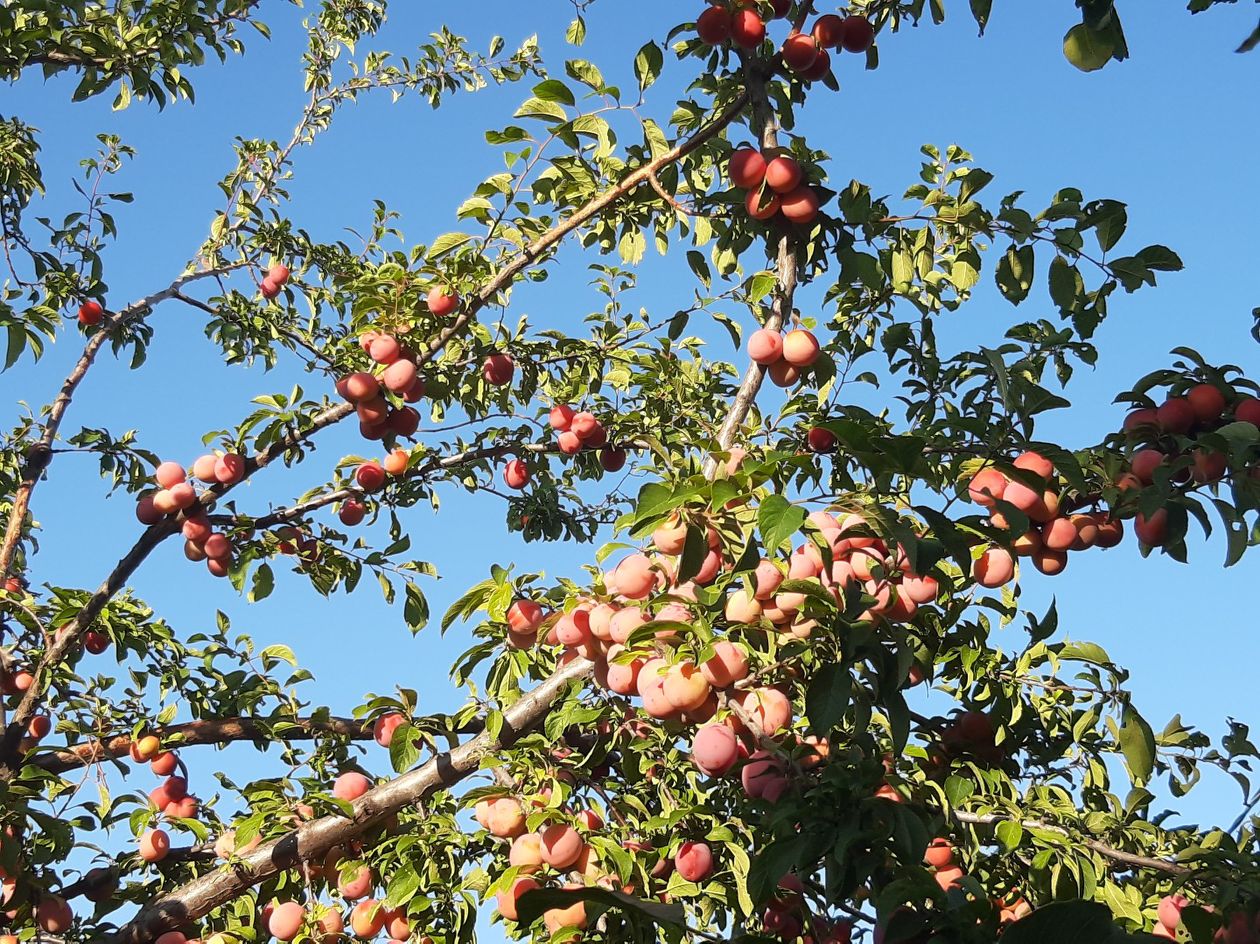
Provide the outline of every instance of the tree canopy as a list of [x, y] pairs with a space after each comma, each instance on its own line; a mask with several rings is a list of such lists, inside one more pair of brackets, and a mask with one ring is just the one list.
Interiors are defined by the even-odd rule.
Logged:
[[[74, 368], [18, 404], [1, 458], [0, 861], [6, 944], [26, 939], [121, 944], [367, 939], [463, 944], [491, 914], [512, 939], [925, 944], [1149, 939], [1255, 944], [1260, 933], [1260, 873], [1253, 800], [1232, 823], [1179, 824], [1155, 784], [1183, 797], [1210, 767], [1235, 777], [1248, 798], [1255, 747], [1241, 722], [1216, 742], [1179, 716], [1157, 731], [1106, 649], [1061, 628], [1057, 608], [1027, 607], [1023, 588], [1124, 542], [1186, 563], [1201, 531], [1220, 530], [1231, 567], [1260, 541], [1260, 386], [1236, 365], [1207, 363], [1188, 340], [1165, 365], [1116, 388], [1125, 423], [1098, 443], [1047, 441], [1037, 422], [1067, 399], [1117, 296], [1150, 292], [1183, 262], [1168, 244], [1134, 244], [1124, 202], [1064, 185], [1044, 205], [995, 181], [964, 147], [924, 145], [919, 176], [895, 196], [875, 191], [798, 132], [798, 118], [837, 94], [845, 70], [873, 69], [906, 29], [966, 14], [985, 32], [992, 0], [870, 0], [831, 10], [807, 0], [695, 3], [665, 35], [618, 37], [634, 86], [611, 84], [583, 52], [592, 0], [565, 9], [568, 49], [497, 38], [480, 48], [441, 26], [404, 56], [377, 48], [385, 0], [325, 0], [304, 13], [255, 0], [83, 0], [0, 6], [0, 71], [12, 82], [73, 77], [72, 101], [109, 94], [115, 108], [194, 108], [200, 65], [265, 49], [268, 17], [303, 17], [305, 106], [287, 140], [237, 138], [217, 211], [186, 265], [131, 302], [110, 289], [110, 262], [133, 146], [105, 134], [74, 185], [82, 208], [57, 221], [37, 215], [47, 186], [37, 116], [0, 116], [0, 235], [5, 249], [5, 369], [40, 362], [52, 342], [83, 344]], [[450, 673], [461, 707], [429, 713], [414, 687], [367, 695], [347, 717], [308, 699], [309, 673], [285, 644], [257, 647], [220, 612], [211, 629], [168, 622], [130, 584], [158, 547], [183, 545], [188, 595], [221, 577], [253, 603], [290, 590], [283, 569], [324, 597], [383, 592], [404, 634], [460, 634], [468, 643]], [[491, 88], [520, 102], [511, 120], [456, 148], [485, 147], [503, 161], [422, 244], [381, 201], [368, 228], [332, 241], [315, 235], [311, 209], [289, 195], [299, 160], [358, 101], [418, 99], [442, 115]], [[138, 431], [76, 424], [81, 382], [99, 361], [114, 356], [142, 377], [166, 307], [197, 317], [207, 344], [255, 395], [250, 412], [204, 434], [201, 454], [157, 455]], [[93, 456], [110, 491], [136, 505], [135, 533], [117, 535], [119, 562], [68, 587], [41, 576], [39, 509], [69, 451]], [[458, 491], [504, 501], [503, 528], [538, 547], [529, 561], [485, 559], [482, 579], [435, 616], [426, 595], [443, 496]], [[1131, 54], [1112, 0], [1081, 0], [1062, 53], [1080, 71], [1119, 66]], [[563, 258], [588, 266], [598, 310], [537, 320], [513, 309], [514, 294], [551, 278]], [[635, 305], [639, 268], [650, 252], [682, 259], [689, 277], [665, 312]], [[983, 279], [1008, 303], [980, 343], [957, 350], [937, 330], [967, 309]], [[268, 773], [196, 782], [186, 757], [251, 741]], [[546, 553], [556, 542], [590, 545], [582, 580], [549, 576]], [[317, 448], [333, 428], [358, 429], [360, 450], [332, 461]], [[284, 470], [287, 500], [263, 503], [244, 487]], [[687, 71], [684, 97], [658, 94], [666, 63]], [[1046, 292], [1054, 314], [1024, 320], [1032, 293]], [[273, 390], [277, 368], [302, 372], [302, 384]], [[729, 338], [740, 354], [726, 361], [712, 337]], [[1190, 0], [1199, 15], [1223, 0]]]

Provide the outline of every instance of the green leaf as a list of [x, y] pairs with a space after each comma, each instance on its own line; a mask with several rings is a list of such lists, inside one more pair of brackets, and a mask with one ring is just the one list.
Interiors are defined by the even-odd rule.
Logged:
[[1115, 51], [1115, 43], [1109, 32], [1092, 30], [1083, 23], [1074, 26], [1067, 32], [1063, 44], [1064, 55], [1073, 66], [1084, 72], [1091, 72], [1103, 68], [1112, 57]]
[[1032, 245], [1017, 246], [1011, 245], [999, 262], [996, 272], [996, 281], [999, 289], [1005, 298], [1013, 304], [1018, 305], [1027, 297], [1033, 284], [1035, 255]]
[[1136, 785], [1146, 784], [1153, 772], [1156, 746], [1153, 732], [1148, 722], [1129, 704], [1124, 711], [1119, 737], [1120, 745], [1129, 771]]
[[404, 862], [401, 866], [395, 869], [388, 882], [386, 899], [385, 904], [391, 908], [402, 908], [415, 897], [421, 885], [421, 878], [414, 866], [408, 862]]
[[1039, 908], [1030, 915], [1009, 925], [1002, 936], [1003, 944], [1107, 944], [1115, 940], [1116, 929], [1110, 911], [1105, 905], [1084, 901], [1051, 902]]
[[468, 242], [473, 238], [470, 234], [451, 232], [437, 238], [430, 249], [429, 256], [430, 260], [436, 260], [448, 254]]
[[979, 34], [983, 35], [990, 18], [993, 0], [970, 0], [970, 6], [971, 12], [979, 27]]
[[561, 81], [557, 79], [547, 79], [534, 87], [533, 92], [535, 96], [543, 101], [560, 103], [565, 105], [572, 106], [576, 104], [576, 100], [571, 90]]
[[423, 742], [421, 732], [409, 723], [403, 723], [396, 728], [391, 740], [389, 749], [391, 765], [395, 773], [402, 773], [414, 767], [421, 757]]
[[522, 927], [527, 927], [538, 919], [544, 911], [556, 908], [565, 908], [579, 901], [594, 902], [614, 909], [640, 912], [656, 923], [681, 928], [685, 927], [685, 913], [683, 907], [677, 904], [666, 904], [653, 900], [638, 899], [624, 893], [609, 891], [596, 887], [572, 889], [542, 888], [528, 891], [521, 895], [517, 903], [517, 910]]
[[852, 678], [848, 670], [841, 664], [831, 663], [817, 669], [809, 683], [805, 703], [806, 714], [812, 730], [818, 734], [825, 734], [837, 725], [843, 718], [849, 702]]
[[794, 505], [781, 495], [771, 495], [762, 502], [758, 510], [758, 528], [761, 535], [763, 545], [767, 552], [771, 552], [779, 548], [785, 540], [798, 531], [805, 522], [807, 515], [804, 509]]
[[659, 76], [663, 63], [663, 53], [660, 47], [654, 42], [649, 42], [642, 47], [636, 55], [634, 62], [634, 70], [640, 89], [644, 90], [653, 85]]
[[1001, 844], [1004, 853], [1009, 853], [1015, 850], [1022, 842], [1024, 831], [1022, 825], [1016, 820], [1003, 820], [995, 825], [995, 836]]

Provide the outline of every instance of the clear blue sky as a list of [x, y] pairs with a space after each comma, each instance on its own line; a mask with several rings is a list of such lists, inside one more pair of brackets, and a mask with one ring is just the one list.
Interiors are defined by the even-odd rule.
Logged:
[[[1247, 205], [1260, 138], [1260, 105], [1254, 95], [1260, 58], [1231, 52], [1255, 21], [1245, 5], [1191, 18], [1175, 4], [1127, 4], [1123, 12], [1134, 59], [1089, 76], [1074, 71], [1060, 55], [1060, 38], [1077, 14], [1071, 2], [1000, 4], [982, 41], [960, 0], [952, 0], [950, 23], [883, 38], [879, 71], [865, 74], [843, 61], [840, 95], [819, 91], [801, 124], [812, 144], [830, 152], [832, 180], [861, 179], [895, 196], [916, 179], [920, 143], [960, 143], [997, 177], [992, 193], [1026, 189], [1032, 207], [1067, 185], [1129, 203], [1131, 248], [1162, 242], [1181, 253], [1187, 270], [1134, 297], [1114, 296], [1111, 318], [1098, 335], [1099, 367], [1080, 373], [1067, 394], [1076, 407], [1048, 418], [1038, 433], [1074, 445], [1094, 444], [1120, 421], [1111, 397], [1147, 371], [1169, 364], [1168, 349], [1190, 344], [1214, 362], [1231, 361], [1260, 377], [1260, 350], [1247, 333], [1259, 298], [1250, 279], [1255, 249]], [[302, 106], [299, 11], [274, 1], [263, 5], [275, 39], [250, 38], [248, 55], [196, 71], [197, 104], [110, 113], [107, 98], [71, 107], [69, 81], [42, 82], [35, 73], [5, 92], [1, 108], [41, 127], [49, 214], [74, 208], [67, 181], [100, 132], [116, 132], [140, 152], [117, 188], [134, 190], [137, 202], [117, 213], [123, 236], [106, 260], [115, 305], [167, 284], [200, 241], [220, 197], [214, 182], [231, 166], [234, 135], [286, 138]], [[1040, 612], [1054, 594], [1065, 634], [1101, 643], [1132, 675], [1138, 703], [1158, 730], [1174, 712], [1218, 735], [1225, 716], [1260, 722], [1250, 697], [1255, 641], [1247, 604], [1257, 576], [1254, 556], [1224, 572], [1222, 543], [1194, 547], [1189, 568], [1156, 556], [1143, 562], [1131, 540], [1117, 550], [1080, 557], [1061, 578], [1027, 577], [1024, 597]], [[316, 147], [299, 153], [291, 214], [298, 224], [330, 240], [368, 220], [375, 197], [401, 211], [408, 240], [419, 242], [456, 227], [454, 211], [481, 179], [502, 166], [481, 132], [506, 124], [525, 87], [455, 97], [437, 113], [418, 101], [370, 100], [344, 114]], [[372, 586], [325, 602], [299, 578], [283, 576], [273, 597], [252, 607], [184, 558], [175, 542], [159, 550], [134, 579], [136, 591], [185, 634], [210, 627], [217, 607], [261, 643], [288, 642], [317, 677], [304, 696], [344, 713], [368, 693], [405, 685], [423, 693], [422, 709], [445, 710], [457, 703], [444, 669], [467, 642], [459, 632], [441, 641], [434, 626], [414, 639]], [[198, 454], [201, 434], [236, 422], [254, 394], [286, 390], [299, 376], [291, 363], [268, 375], [224, 369], [201, 333], [201, 313], [169, 302], [154, 313], [155, 343], [141, 372], [105, 357], [83, 386], [66, 425], [139, 429], [141, 442], [163, 456], [189, 461]], [[629, 64], [639, 46], [690, 12], [672, 3], [596, 3], [589, 12], [590, 39], [581, 51], [563, 46], [571, 4], [497, 2], [434, 5], [398, 2], [376, 46], [404, 53], [443, 22], [481, 47], [495, 31], [512, 45], [535, 30], [557, 75], [565, 57], [586, 57], [631, 88]], [[92, 458], [60, 455], [34, 504], [44, 530], [34, 581], [94, 587], [138, 534], [129, 499], [107, 501]], [[421, 508], [409, 512], [418, 557], [437, 563], [443, 578], [428, 585], [435, 614], [498, 560], [570, 575], [592, 557], [588, 546], [522, 545], [504, 533], [500, 499], [447, 490], [440, 518]], [[254, 512], [304, 491], [361, 444], [348, 428], [320, 436], [314, 457], [296, 470], [269, 470], [235, 497]], [[584, 261], [570, 251], [545, 289], [523, 288], [512, 305], [539, 324], [570, 323], [602, 302], [585, 284]], [[948, 344], [995, 343], [1013, 318], [1056, 317], [1044, 296], [1036, 295], [1016, 313], [987, 286], [942, 335]], [[50, 400], [81, 344], [71, 329], [37, 366], [26, 361], [0, 378], [0, 391], [36, 406]], [[655, 311], [672, 310], [692, 292], [676, 260], [647, 260], [635, 302]], [[1211, 777], [1180, 805], [1191, 820], [1230, 822], [1239, 808], [1237, 788], [1227, 778]], [[683, 69], [671, 60], [647, 112], [667, 119]], [[190, 758], [195, 773], [227, 768], [225, 759], [204, 753]], [[233, 749], [233, 769], [261, 774], [269, 768]], [[367, 765], [386, 773], [388, 760], [374, 748]], [[1023, 633], [1007, 628], [1008, 649], [1022, 646]], [[718, 356], [730, 357], [729, 342], [714, 337]]]

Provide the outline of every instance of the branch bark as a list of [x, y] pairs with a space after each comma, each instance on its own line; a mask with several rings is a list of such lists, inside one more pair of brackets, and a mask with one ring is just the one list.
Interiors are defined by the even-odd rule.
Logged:
[[[361, 740], [373, 738], [372, 723], [348, 717], [308, 718], [276, 716], [272, 717], [243, 717], [199, 720], [166, 726], [146, 733], [156, 735], [167, 748], [179, 749], [185, 746], [228, 743], [245, 740], [264, 740], [272, 736], [271, 729], [279, 725], [287, 726], [283, 737], [288, 740], [312, 740], [323, 734], [331, 734]], [[128, 755], [132, 742], [130, 735], [119, 735], [114, 737], [93, 740], [67, 748], [48, 751], [31, 758], [29, 762], [47, 772], [58, 773]]]
[[541, 723], [571, 683], [588, 677], [594, 668], [591, 662], [579, 659], [564, 666], [504, 711], [501, 733], [495, 738], [486, 731], [449, 752], [444, 752], [418, 768], [372, 789], [354, 802], [352, 816], [329, 816], [314, 820], [242, 856], [238, 867], [230, 871], [219, 869], [199, 877], [149, 902], [127, 923], [103, 939], [106, 944], [143, 944], [165, 931], [175, 929], [201, 917], [278, 872], [324, 856], [330, 849], [359, 837], [405, 807], [415, 803], [436, 790], [453, 786], [478, 769], [483, 757], [510, 745]]

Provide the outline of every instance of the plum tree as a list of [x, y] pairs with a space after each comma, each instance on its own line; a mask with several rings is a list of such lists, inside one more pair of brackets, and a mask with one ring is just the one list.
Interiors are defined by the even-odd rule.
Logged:
[[[218, 210], [184, 270], [116, 309], [113, 205], [130, 147], [105, 134], [64, 225], [30, 228], [28, 210], [47, 197], [38, 132], [16, 119], [0, 123], [9, 361], [27, 368], [54, 340], [83, 346], [69, 377], [50, 379], [47, 408], [16, 413], [3, 469], [0, 846], [4, 939], [124, 944], [367, 939], [468, 944], [481, 907], [512, 939], [930, 944], [1068, 939], [1111, 944], [1148, 933], [1200, 943], [1255, 944], [1260, 892], [1253, 795], [1232, 828], [1192, 825], [1158, 807], [1157, 777], [1174, 803], [1214, 767], [1247, 781], [1255, 750], [1241, 721], [1218, 744], [1177, 718], [1157, 734], [1105, 650], [1025, 605], [1024, 589], [1121, 545], [1186, 561], [1190, 526], [1220, 516], [1232, 564], [1255, 543], [1260, 496], [1260, 385], [1183, 347], [1117, 396], [1130, 412], [1102, 442], [1044, 442], [1039, 413], [1062, 403], [1074, 363], [1093, 364], [1109, 296], [1146, 290], [1181, 263], [1170, 249], [1124, 242], [1124, 205], [1065, 186], [1044, 209], [1018, 191], [991, 198], [991, 177], [962, 147], [924, 148], [920, 175], [898, 187], [868, 185], [860, 134], [839, 167], [811, 130], [847, 69], [875, 68], [926, 4], [745, 1], [636, 12], [624, 83], [588, 60], [546, 61], [534, 39], [481, 52], [440, 24], [412, 56], [380, 50], [386, 3], [327, 0], [304, 25], [306, 101], [290, 144], [238, 137]], [[215, 592], [196, 573], [179, 592], [211, 609], [212, 592], [348, 594], [379, 583], [413, 634], [428, 623], [421, 517], [454, 488], [504, 507], [505, 530], [529, 542], [603, 543], [577, 576], [483, 562], [490, 575], [451, 602], [440, 629], [467, 637], [453, 672], [455, 711], [433, 711], [411, 687], [367, 696], [344, 718], [318, 702], [288, 645], [257, 648], [216, 610], [212, 629], [169, 622], [128, 586], [168, 539], [227, 583]], [[297, 149], [312, 146], [352, 102], [378, 94], [444, 107], [492, 83], [523, 100], [511, 124], [448, 146], [491, 148], [503, 165], [449, 208], [458, 230], [411, 237], [384, 201], [353, 246], [316, 237], [328, 224], [288, 195]], [[205, 52], [241, 53], [238, 26], [266, 27], [254, 2], [111, 4], [91, 0], [0, 15], [4, 76], [77, 74], [74, 101], [113, 88], [119, 110], [140, 98], [189, 98]], [[298, 378], [213, 434], [189, 428], [163, 461], [134, 434], [68, 428], [84, 376], [110, 350], [144, 371], [165, 305], [195, 313], [213, 352], [252, 386], [265, 387], [273, 370]], [[37, 494], [93, 520], [89, 497], [62, 475], [63, 452], [91, 453], [137, 517], [104, 576], [60, 587], [40, 545]], [[981, 271], [1016, 305], [1040, 276], [1062, 323], [990, 317], [956, 358], [936, 350], [937, 327], [970, 300]], [[1081, 6], [1063, 52], [1083, 70], [1128, 55], [1113, 4]], [[597, 311], [528, 316], [530, 293], [571, 277], [570, 257], [590, 265]], [[685, 261], [697, 285], [668, 284], [669, 304], [629, 305], [648, 242]], [[263, 748], [255, 766], [198, 759], [234, 742]], [[366, 454], [327, 459], [342, 428]], [[448, 188], [427, 177], [428, 226]], [[567, 41], [584, 42], [587, 3], [578, 3]], [[694, 82], [665, 90], [666, 55]], [[186, 389], [218, 395], [217, 382], [189, 372]], [[1024, 614], [1024, 638], [990, 634]], [[984, 26], [989, 4], [962, 5]]]

